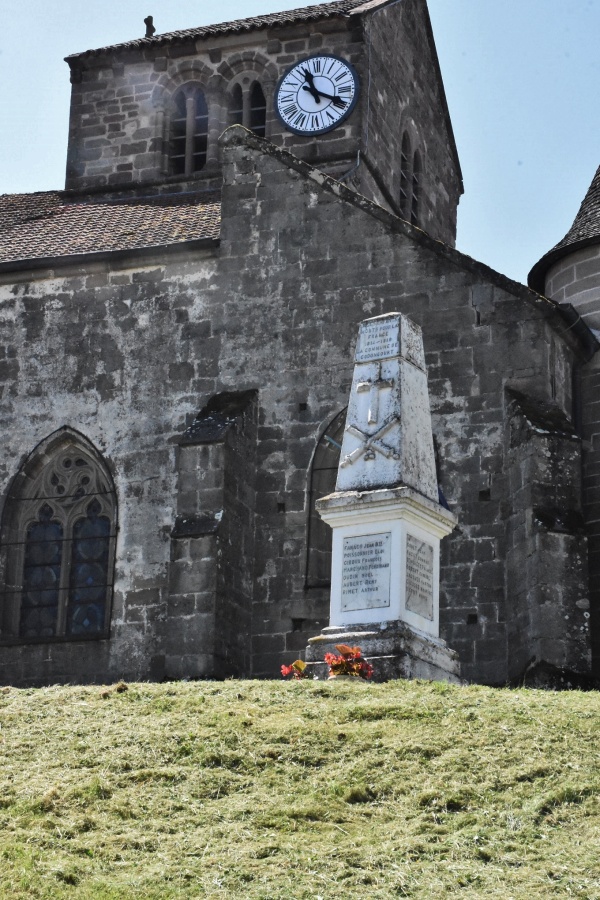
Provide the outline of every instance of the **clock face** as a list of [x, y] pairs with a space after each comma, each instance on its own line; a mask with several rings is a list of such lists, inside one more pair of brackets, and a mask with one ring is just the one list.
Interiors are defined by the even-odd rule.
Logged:
[[357, 74], [351, 64], [337, 56], [321, 55], [307, 58], [293, 66], [283, 77], [277, 87], [275, 94], [275, 108], [278, 115], [288, 130], [298, 135], [316, 135], [325, 133], [334, 128], [347, 118], [357, 102], [359, 85]]

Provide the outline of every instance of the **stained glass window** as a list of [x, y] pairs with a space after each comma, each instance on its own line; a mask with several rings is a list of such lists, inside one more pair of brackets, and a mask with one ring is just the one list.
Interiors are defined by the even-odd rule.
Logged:
[[26, 536], [23, 575], [23, 589], [21, 601], [19, 633], [20, 637], [52, 636], [56, 633], [63, 540], [63, 526], [58, 522], [52, 520], [55, 511], [45, 502], [40, 510], [39, 519], [28, 527]]
[[15, 479], [3, 513], [1, 533], [1, 562], [4, 584], [0, 622], [0, 639], [45, 640], [105, 636], [108, 630], [112, 589], [116, 517], [116, 499], [111, 477], [99, 455], [91, 448], [79, 447], [63, 435], [33, 455]]
[[66, 634], [94, 634], [104, 630], [110, 535], [110, 521], [108, 517], [100, 515], [101, 506], [95, 499], [87, 506], [86, 516], [75, 523], [73, 533], [67, 623]]

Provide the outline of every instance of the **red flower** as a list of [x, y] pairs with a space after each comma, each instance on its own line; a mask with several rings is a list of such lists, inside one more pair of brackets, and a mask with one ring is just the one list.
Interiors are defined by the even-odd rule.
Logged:
[[348, 675], [366, 679], [371, 678], [373, 672], [373, 668], [367, 661], [362, 658], [362, 652], [359, 647], [350, 647], [344, 644], [336, 645], [339, 655], [331, 653], [325, 653], [324, 659], [328, 666], [330, 675]]

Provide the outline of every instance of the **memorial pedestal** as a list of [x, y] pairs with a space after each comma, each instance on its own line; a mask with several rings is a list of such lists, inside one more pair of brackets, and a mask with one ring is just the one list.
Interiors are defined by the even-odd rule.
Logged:
[[456, 524], [456, 519], [450, 512], [407, 486], [361, 492], [355, 491], [337, 492], [317, 501], [317, 510], [333, 531], [330, 625], [338, 627], [401, 621], [423, 634], [436, 638], [439, 634], [439, 547], [441, 538], [450, 533]]

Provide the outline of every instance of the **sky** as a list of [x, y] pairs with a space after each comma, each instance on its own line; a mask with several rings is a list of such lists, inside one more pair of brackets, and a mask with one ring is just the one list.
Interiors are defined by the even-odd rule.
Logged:
[[[522, 283], [532, 265], [566, 234], [600, 162], [600, 117], [598, 113], [600, 0], [429, 0], [429, 9], [464, 178], [465, 193], [459, 205], [457, 248]], [[218, 5], [190, 0], [57, 0], [2, 0], [2, 29], [0, 33], [0, 82], [4, 87], [0, 104], [0, 194], [63, 188], [64, 184], [70, 86], [65, 55], [144, 36], [144, 18], [151, 13], [159, 33], [311, 4], [297, 0], [222, 0]]]

